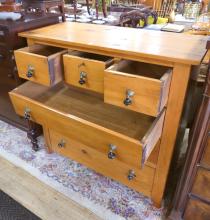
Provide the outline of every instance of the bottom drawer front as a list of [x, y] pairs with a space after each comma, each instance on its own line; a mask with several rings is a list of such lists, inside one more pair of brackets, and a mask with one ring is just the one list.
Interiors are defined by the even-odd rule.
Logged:
[[192, 192], [193, 194], [197, 194], [199, 196], [203, 198], [209, 199], [210, 201], [210, 172], [201, 168], [199, 168], [197, 173], [195, 181], [193, 185]]
[[52, 150], [64, 156], [66, 156], [81, 163], [94, 170], [104, 175], [114, 179], [138, 191], [143, 193], [148, 196], [150, 196], [153, 182], [154, 172], [156, 170], [150, 167], [146, 166], [141, 170], [130, 166], [117, 160], [110, 160], [101, 153], [91, 148], [72, 139], [65, 137], [59, 133], [53, 130], [49, 130], [50, 137]]
[[209, 205], [198, 200], [192, 199], [190, 199], [187, 205], [186, 212], [185, 210], [184, 216], [184, 220], [209, 220], [210, 218], [210, 205]]
[[[207, 141], [205, 149], [202, 160], [201, 159], [201, 163], [205, 165], [205, 166], [209, 166], [210, 168], [210, 131], [208, 133]], [[210, 128], [208, 129], [210, 130]]]

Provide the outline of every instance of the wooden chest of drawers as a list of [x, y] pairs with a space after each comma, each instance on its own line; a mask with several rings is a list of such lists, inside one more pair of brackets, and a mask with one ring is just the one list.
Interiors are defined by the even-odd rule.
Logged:
[[[152, 198], [156, 205], [160, 206], [167, 176], [186, 90], [190, 72], [191, 65], [198, 65], [205, 52], [204, 44], [207, 38], [195, 37], [189, 47], [184, 48], [186, 53], [199, 42], [203, 45], [196, 55], [186, 56], [178, 53], [176, 58], [164, 50], [157, 54], [149, 54], [146, 48], [136, 47], [129, 41], [129, 37], [133, 36], [137, 39], [150, 36], [148, 32], [137, 32], [133, 29], [87, 25], [76, 23], [64, 23], [44, 29], [23, 33], [20, 35], [27, 38], [29, 43], [29, 49], [21, 49], [15, 53], [18, 66], [19, 75], [24, 78], [30, 78], [29, 81], [9, 93], [16, 112], [29, 120], [35, 121], [43, 126], [46, 145], [49, 152], [53, 151], [80, 162], [91, 168], [124, 184]], [[30, 48], [41, 48], [49, 47], [64, 48], [58, 51], [51, 48], [49, 54], [40, 54]], [[170, 37], [177, 41], [177, 35], [162, 33], [161, 35], [165, 40]], [[119, 38], [118, 45], [112, 36], [115, 32]], [[55, 64], [48, 68], [51, 58]], [[55, 69], [64, 65], [64, 73], [59, 69]], [[57, 73], [60, 79], [52, 81]], [[122, 31], [127, 35], [121, 40]], [[93, 39], [93, 31], [98, 37]], [[100, 39], [102, 32], [106, 38]], [[174, 46], [170, 50], [175, 51]], [[27, 77], [28, 73], [33, 76]], [[163, 38], [159, 43], [164, 42]], [[55, 60], [58, 55], [59, 59]]]

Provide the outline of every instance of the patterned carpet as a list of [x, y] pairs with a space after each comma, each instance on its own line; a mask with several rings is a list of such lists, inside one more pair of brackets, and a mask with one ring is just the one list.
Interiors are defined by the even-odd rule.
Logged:
[[16, 165], [24, 169], [42, 181], [69, 197], [76, 202], [92, 211], [103, 219], [110, 220], [158, 220], [162, 219], [163, 211], [154, 207], [150, 199], [131, 189], [117, 182], [99, 174], [74, 161], [56, 154], [47, 154], [44, 148], [43, 136], [39, 138], [39, 144], [41, 148], [38, 152], [34, 152], [31, 148], [30, 142], [27, 138], [26, 133], [4, 122], [0, 121], [0, 155], [7, 159]]
[[0, 220], [40, 220], [39, 218], [34, 215], [29, 211], [15, 201], [7, 195], [1, 191], [0, 192]]

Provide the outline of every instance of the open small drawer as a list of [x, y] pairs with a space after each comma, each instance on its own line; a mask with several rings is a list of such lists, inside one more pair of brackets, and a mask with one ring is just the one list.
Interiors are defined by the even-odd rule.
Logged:
[[52, 129], [54, 129], [67, 137], [71, 138], [84, 144], [101, 152], [111, 160], [115, 159], [139, 168], [145, 163], [161, 137], [165, 111], [164, 111], [156, 118], [107, 104], [103, 102], [103, 97], [95, 94], [86, 93], [79, 89], [71, 88], [61, 83], [53, 87], [49, 88], [29, 81], [20, 86], [11, 92], [10, 95], [14, 108], [19, 115], [30, 114], [30, 119], [38, 123], [46, 125]]
[[104, 87], [104, 102], [111, 104], [142, 113], [153, 116], [157, 116], [163, 109], [167, 102], [171, 78], [171, 69], [161, 66], [139, 62], [124, 60], [122, 60], [105, 70]]
[[49, 46], [39, 45], [31, 45], [33, 46], [26, 47], [15, 51], [15, 57], [19, 76], [22, 78], [42, 84], [48, 86], [54, 85], [63, 80], [63, 68], [62, 55], [68, 51], [63, 49]]
[[113, 64], [113, 60], [111, 57], [95, 54], [85, 52], [73, 51], [69, 51], [69, 53], [65, 55], [64, 56], [64, 66], [65, 80], [68, 84], [79, 87], [83, 88], [97, 92], [102, 93], [104, 92], [104, 70], [112, 64]]

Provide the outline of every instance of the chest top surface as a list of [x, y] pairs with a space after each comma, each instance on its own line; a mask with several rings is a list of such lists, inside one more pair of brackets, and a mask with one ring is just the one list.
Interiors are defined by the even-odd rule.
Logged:
[[86, 24], [71, 22], [66, 22], [26, 32], [20, 34], [20, 36], [24, 37], [44, 43], [54, 44], [59, 46], [92, 52], [96, 52], [103, 53], [122, 58], [128, 57], [143, 58], [150, 58], [177, 63], [182, 63], [194, 65], [198, 65], [203, 58], [206, 52], [206, 43], [209, 37], [202, 36], [198, 36], [157, 31], [142, 30], [122, 27], [109, 26], [90, 24]]

